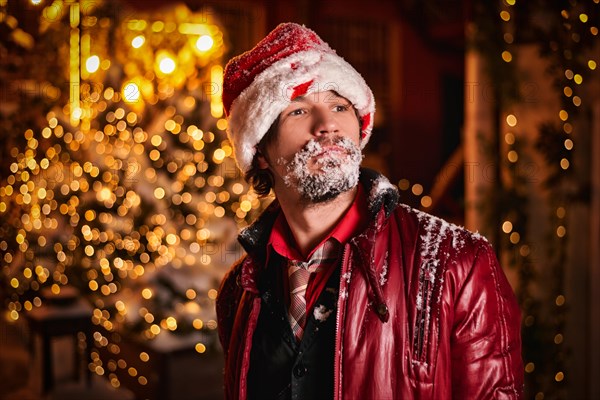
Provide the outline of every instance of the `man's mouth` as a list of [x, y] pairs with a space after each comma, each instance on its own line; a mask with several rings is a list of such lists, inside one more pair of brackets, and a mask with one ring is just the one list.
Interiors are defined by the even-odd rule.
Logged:
[[314, 157], [319, 157], [335, 153], [347, 154], [348, 153], [347, 149], [344, 148], [340, 146], [334, 145], [330, 145], [322, 147], [322, 150], [317, 153]]

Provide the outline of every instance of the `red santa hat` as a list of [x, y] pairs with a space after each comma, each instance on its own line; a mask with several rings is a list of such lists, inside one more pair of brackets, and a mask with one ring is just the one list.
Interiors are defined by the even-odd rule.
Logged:
[[372, 131], [375, 102], [372, 92], [361, 75], [314, 32], [306, 27], [293, 23], [283, 23], [278, 26], [252, 49], [230, 60], [225, 69], [222, 99], [225, 111], [228, 117], [228, 136], [234, 148], [237, 164], [244, 173], [249, 170], [256, 151], [256, 146], [282, 111], [286, 108], [294, 98], [315, 92], [333, 90], [350, 101], [356, 109], [362, 121], [361, 132], [361, 145], [364, 149]]

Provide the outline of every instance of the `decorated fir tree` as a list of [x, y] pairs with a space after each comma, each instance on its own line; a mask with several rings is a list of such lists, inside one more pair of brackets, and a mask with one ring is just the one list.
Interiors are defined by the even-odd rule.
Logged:
[[[15, 21], [2, 32], [9, 40], [2, 50], [10, 56], [2, 67], [12, 95], [2, 111], [2, 137], [18, 137], [4, 143], [3, 155], [10, 156], [10, 163], [4, 160], [0, 190], [2, 293], [9, 319], [17, 320], [22, 314], [44, 303], [43, 293], [57, 295], [74, 286], [94, 307], [93, 318], [102, 338], [111, 331], [152, 341], [177, 332], [204, 331], [211, 341], [216, 327], [213, 304], [219, 282], [227, 267], [241, 254], [235, 239], [237, 230], [248, 222], [263, 204], [247, 187], [232, 160], [232, 148], [226, 137], [220, 95], [225, 35], [209, 13], [193, 13], [184, 6], [173, 6], [147, 15], [122, 8], [120, 2], [55, 2], [38, 8], [39, 31], [32, 34], [22, 31], [4, 3], [3, 13]], [[96, 358], [91, 368], [101, 372], [102, 360]], [[206, 344], [198, 342], [196, 350], [203, 353]]]

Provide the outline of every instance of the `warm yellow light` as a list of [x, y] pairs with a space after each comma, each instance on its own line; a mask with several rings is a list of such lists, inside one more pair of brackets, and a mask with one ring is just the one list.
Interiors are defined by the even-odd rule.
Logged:
[[19, 281], [16, 278], [12, 278], [10, 282], [11, 286], [16, 289], [16, 287], [17, 289], [19, 285]]
[[509, 21], [510, 19], [510, 13], [506, 11], [501, 11], [500, 14], [501, 19], [504, 21]]
[[508, 51], [503, 51], [501, 55], [502, 59], [507, 63], [512, 61], [512, 54]]
[[153, 146], [157, 147], [161, 145], [162, 141], [162, 137], [159, 135], [154, 135], [153, 137], [152, 135], [150, 142], [151, 142]]
[[560, 110], [559, 114], [559, 118], [563, 121], [566, 121], [568, 118], [568, 112], [564, 110]]
[[161, 60], [159, 62], [159, 68], [162, 73], [166, 74], [170, 74], [174, 71], [176, 67], [176, 63], [175, 62], [171, 57], [166, 56]]
[[163, 30], [165, 26], [165, 23], [162, 21], [155, 21], [151, 26], [152, 31], [155, 32], [159, 32]]
[[562, 334], [558, 333], [560, 334], [556, 334], [554, 338], [554, 343], [557, 344], [557, 345], [562, 343], [564, 338]]
[[509, 114], [506, 118], [506, 123], [511, 127], [512, 127], [516, 126], [517, 122], [517, 118], [512, 114]]
[[423, 186], [420, 184], [414, 184], [412, 187], [412, 193], [417, 196], [421, 195], [423, 192]]
[[579, 74], [575, 74], [573, 80], [574, 80], [576, 84], [581, 84], [583, 81], [583, 77]]
[[135, 48], [140, 48], [145, 42], [145, 38], [143, 35], [139, 35], [132, 39], [131, 45]]
[[564, 378], [564, 374], [563, 372], [559, 372], [555, 375], [555, 379], [557, 382], [561, 382]]
[[509, 233], [512, 231], [513, 227], [512, 223], [509, 221], [505, 221], [502, 226], [502, 228], [503, 232], [508, 233]]
[[525, 371], [528, 373], [532, 373], [535, 369], [535, 366], [533, 362], [528, 362], [525, 367]]
[[202, 329], [203, 325], [203, 321], [200, 319], [194, 319], [192, 324], [194, 328], [198, 330]]
[[151, 290], [148, 288], [146, 288], [142, 290], [142, 297], [145, 299], [149, 299], [151, 298], [153, 294]]
[[225, 153], [224, 150], [219, 148], [220, 149], [216, 149], [213, 155], [213, 157], [214, 161], [218, 163], [222, 162], [225, 157]]
[[558, 306], [563, 306], [565, 303], [565, 299], [564, 295], [558, 295], [555, 300], [555, 304]]
[[244, 188], [244, 186], [240, 183], [236, 183], [232, 185], [232, 190], [234, 194], [240, 194], [243, 192]]
[[572, 150], [573, 148], [573, 141], [571, 139], [567, 139], [564, 141], [564, 145], [567, 150]]
[[56, 284], [53, 284], [51, 287], [51, 292], [56, 295], [58, 295], [60, 292], [60, 286]]
[[216, 289], [210, 289], [207, 294], [208, 296], [211, 300], [215, 300], [217, 298], [218, 292]]
[[122, 92], [123, 100], [128, 103], [134, 103], [138, 101], [140, 97], [140, 91], [139, 87], [136, 83], [132, 82], [128, 82], [123, 85]]
[[211, 36], [207, 35], [203, 35], [198, 38], [198, 39], [196, 43], [196, 46], [198, 50], [202, 51], [206, 51], [210, 50], [213, 46], [214, 45], [214, 41]]
[[124, 312], [125, 310], [125, 304], [120, 300], [115, 303], [115, 308], [120, 312]]
[[89, 73], [93, 73], [97, 71], [100, 65], [100, 60], [98, 56], [94, 55], [89, 57], [86, 61], [86, 69]]
[[518, 154], [516, 151], [512, 150], [508, 152], [507, 157], [510, 162], [513, 163], [517, 162], [518, 158]]
[[560, 165], [563, 170], [569, 169], [570, 163], [567, 158], [562, 158], [560, 162]]
[[166, 238], [167, 243], [170, 245], [174, 245], [178, 242], [178, 238], [177, 235], [173, 234], [168, 234]]
[[251, 202], [247, 200], [245, 200], [240, 203], [240, 209], [245, 212], [249, 212], [251, 210], [252, 206], [251, 207]]
[[38, 5], [42, 3], [42, 0], [30, 0], [33, 5]]
[[421, 200], [421, 205], [426, 208], [430, 207], [432, 204], [432, 198], [429, 196], [423, 196]]
[[204, 353], [206, 351], [206, 347], [205, 345], [201, 343], [197, 343], [195, 347], [195, 350], [199, 353]]
[[111, 191], [109, 188], [105, 187], [101, 189], [101, 190], [99, 193], [99, 197], [100, 201], [106, 201], [110, 199], [111, 197]]
[[164, 198], [165, 194], [165, 190], [162, 188], [159, 187], [154, 190], [154, 196], [159, 200]]
[[222, 218], [224, 216], [225, 212], [224, 208], [220, 206], [214, 209], [214, 215], [219, 218]]
[[72, 118], [76, 119], [80, 119], [81, 118], [83, 114], [83, 110], [79, 107], [75, 107], [74, 109], [73, 107], [72, 115], [71, 113]]
[[188, 289], [187, 291], [186, 289], [186, 297], [191, 300], [195, 299], [196, 297], [196, 291], [192, 289]]
[[222, 118], [217, 121], [216, 125], [219, 130], [225, 131], [227, 128], [227, 120], [223, 118]]
[[573, 71], [569, 69], [565, 70], [565, 77], [570, 80], [573, 79], [574, 75]]
[[584, 13], [583, 13], [579, 15], [579, 18], [581, 22], [586, 23], [588, 20], [588, 16]]
[[175, 318], [173, 317], [168, 317], [166, 320], [166, 325], [169, 330], [173, 330], [172, 331], [177, 329], [177, 322]]

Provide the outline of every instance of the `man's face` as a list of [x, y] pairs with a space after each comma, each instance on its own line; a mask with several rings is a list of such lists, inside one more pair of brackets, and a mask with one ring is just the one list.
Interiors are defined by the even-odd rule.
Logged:
[[355, 187], [358, 181], [359, 166], [362, 159], [359, 144], [360, 131], [359, 122], [352, 104], [346, 99], [331, 91], [319, 92], [296, 98], [279, 116], [277, 137], [266, 149], [268, 164], [275, 176], [275, 191], [289, 189], [297, 190], [305, 201], [315, 203], [322, 202], [333, 198], [342, 193]]

